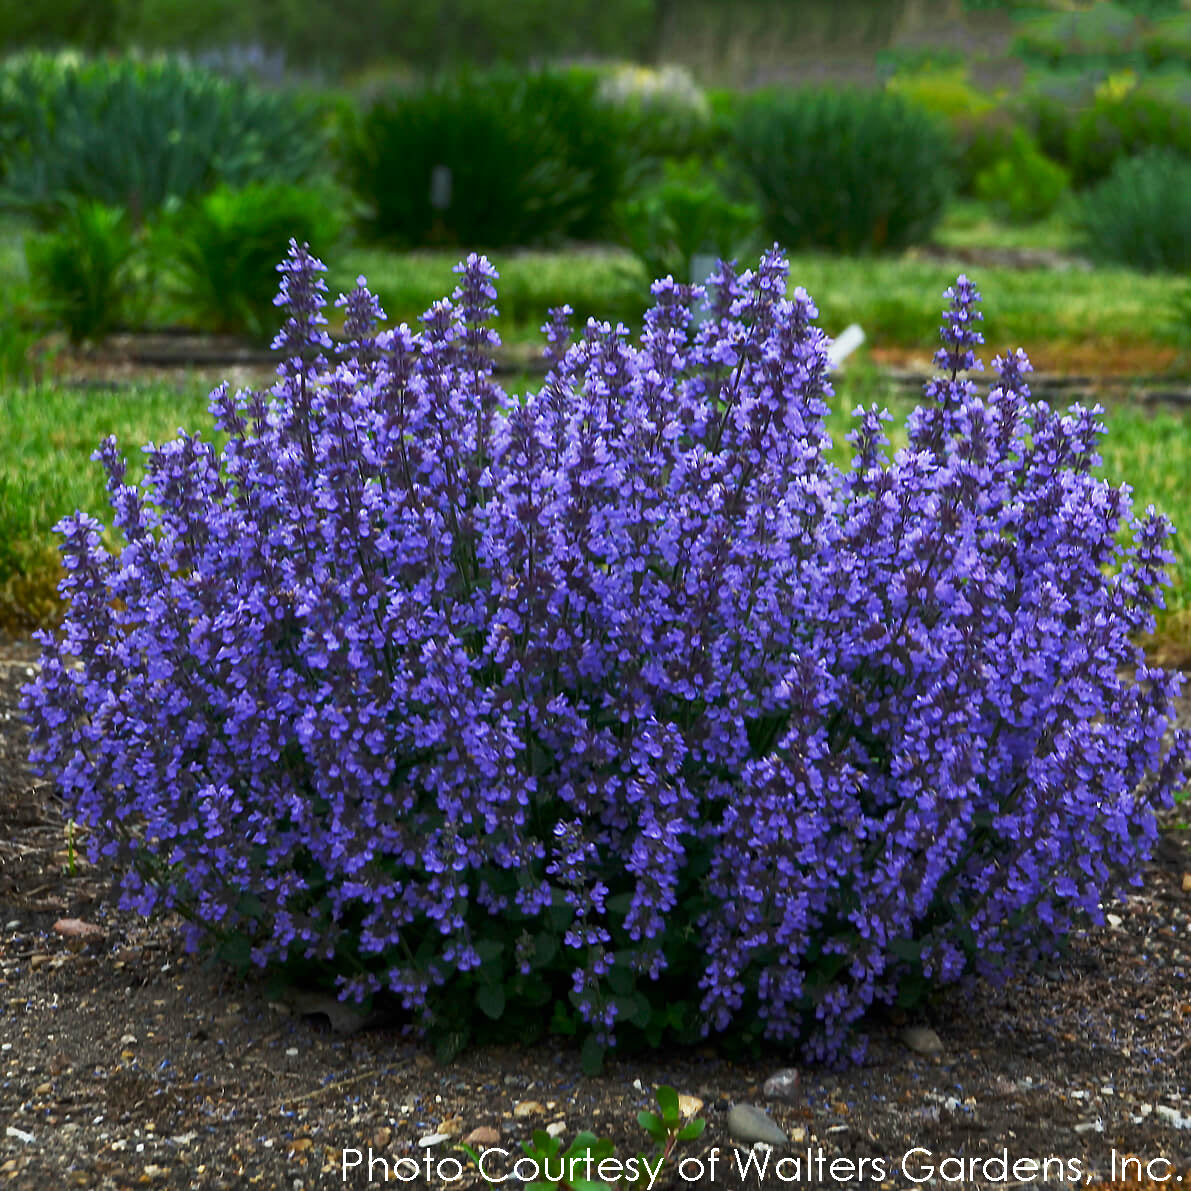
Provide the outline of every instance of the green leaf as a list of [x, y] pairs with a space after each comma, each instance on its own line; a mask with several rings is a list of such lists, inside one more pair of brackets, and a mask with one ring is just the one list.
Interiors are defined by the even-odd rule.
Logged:
[[663, 1084], [657, 1090], [656, 1097], [658, 1103], [662, 1110], [663, 1118], [667, 1124], [676, 1123], [680, 1118], [678, 1094], [674, 1088]]
[[474, 948], [482, 964], [486, 965], [498, 959], [504, 949], [504, 944], [498, 941], [490, 939], [485, 939], [475, 943]]
[[694, 1140], [701, 1136], [705, 1130], [707, 1121], [704, 1119], [700, 1118], [689, 1121], [679, 1132], [677, 1136], [677, 1140], [682, 1141], [687, 1141]]
[[589, 1034], [583, 1044], [581, 1051], [581, 1067], [584, 1074], [590, 1076], [598, 1075], [602, 1072], [605, 1053], [605, 1048], [594, 1036]]
[[637, 1120], [640, 1127], [646, 1131], [651, 1138], [658, 1141], [664, 1141], [666, 1136], [666, 1129], [662, 1121], [655, 1113], [643, 1111], [637, 1114]]
[[498, 1020], [504, 1012], [506, 1001], [506, 994], [502, 985], [494, 983], [480, 986], [477, 991], [476, 1002], [480, 1009], [492, 1020]]

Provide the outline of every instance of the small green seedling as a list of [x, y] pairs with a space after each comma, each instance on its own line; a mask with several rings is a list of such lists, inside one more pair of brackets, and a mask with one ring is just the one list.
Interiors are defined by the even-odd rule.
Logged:
[[[700, 1118], [683, 1121], [678, 1094], [671, 1086], [660, 1086], [656, 1092], [660, 1113], [644, 1111], [638, 1114], [638, 1123], [658, 1146], [651, 1157], [641, 1154], [623, 1161], [616, 1159], [613, 1142], [587, 1131], [580, 1132], [563, 1152], [561, 1140], [542, 1130], [535, 1130], [531, 1141], [521, 1143], [522, 1149], [540, 1177], [526, 1185], [526, 1191], [638, 1191], [656, 1186], [657, 1180], [678, 1143], [697, 1139], [704, 1131], [707, 1122]], [[483, 1170], [478, 1153], [470, 1146], [460, 1144], [459, 1149], [471, 1158], [490, 1187], [497, 1185]], [[603, 1176], [613, 1171], [615, 1181], [609, 1183]]]

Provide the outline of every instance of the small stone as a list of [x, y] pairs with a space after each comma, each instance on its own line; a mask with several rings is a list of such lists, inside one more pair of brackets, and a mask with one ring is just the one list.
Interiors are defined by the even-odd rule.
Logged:
[[[1182, 892], [1191, 892], [1191, 872], [1186, 872], [1182, 874], [1181, 887]], [[10, 929], [15, 929], [15, 927], [11, 927], [10, 923]]]
[[54, 932], [69, 940], [85, 943], [104, 939], [105, 931], [97, 925], [75, 918], [64, 918], [56, 921], [53, 925]]
[[540, 1102], [531, 1100], [527, 1101], [519, 1101], [514, 1105], [513, 1116], [517, 1118], [522, 1118], [537, 1115], [544, 1114], [546, 1110]]
[[49, 963], [53, 957], [45, 953], [35, 953], [30, 958], [30, 965], [31, 969], [36, 970]]
[[464, 1140], [465, 1144], [473, 1146], [496, 1146], [500, 1140], [500, 1134], [497, 1129], [487, 1126], [479, 1126], [471, 1131]]
[[546, 1130], [547, 1134], [553, 1138], [561, 1136], [566, 1130], [566, 1123], [562, 1119], [551, 1123], [547, 1125]]
[[19, 1140], [27, 1144], [33, 1143], [35, 1139], [34, 1134], [20, 1129], [15, 1126], [10, 1125], [6, 1127], [5, 1136]]
[[1100, 1119], [1095, 1121], [1087, 1121], [1079, 1123], [1074, 1126], [1074, 1132], [1081, 1134], [1089, 1132], [1103, 1132], [1104, 1126]]
[[457, 1116], [453, 1116], [441, 1121], [438, 1127], [438, 1132], [451, 1136], [456, 1136], [462, 1132], [463, 1123], [461, 1117]]
[[36, 1095], [47, 1095], [53, 1092], [53, 1088], [52, 1083], [46, 1082], [35, 1087], [34, 1091]]
[[372, 1146], [377, 1149], [383, 1149], [389, 1145], [392, 1135], [392, 1130], [387, 1126], [382, 1126], [373, 1133], [371, 1139]]
[[763, 1086], [763, 1094], [767, 1099], [786, 1100], [791, 1100], [795, 1098], [799, 1090], [800, 1075], [798, 1069], [792, 1068], [785, 1068], [776, 1072], [768, 1078]]
[[925, 1056], [936, 1056], [942, 1054], [944, 1050], [943, 1044], [935, 1030], [929, 1027], [911, 1026], [902, 1030], [900, 1036], [901, 1041], [908, 1049]]
[[1166, 1105], [1155, 1105], [1154, 1114], [1175, 1128], [1180, 1130], [1191, 1129], [1191, 1117], [1182, 1114], [1174, 1108]]
[[436, 1132], [419, 1138], [417, 1145], [421, 1148], [429, 1148], [450, 1140], [450, 1135]]
[[6, 932], [14, 932], [20, 929], [21, 924], [20, 920], [14, 920], [7, 921], [4, 928]]
[[698, 1097], [683, 1093], [678, 1094], [678, 1106], [680, 1116], [684, 1119], [693, 1118], [703, 1107], [704, 1101]]
[[1106, 914], [1106, 920], [1110, 927], [1114, 929], [1118, 929], [1122, 926], [1123, 920], [1119, 915], [1113, 914]]
[[125, 1033], [120, 1039], [120, 1046], [129, 1046], [136, 1045], [138, 1041], [137, 1037], [131, 1033]]
[[735, 1104], [730, 1107], [727, 1119], [728, 1134], [735, 1140], [749, 1143], [758, 1142], [773, 1146], [786, 1145], [789, 1140], [786, 1134], [770, 1117], [763, 1109], [749, 1104]]
[[790, 1132], [790, 1138], [793, 1143], [800, 1144], [806, 1141], [807, 1135], [807, 1131], [805, 1127], [801, 1126], [797, 1126], [792, 1128]]

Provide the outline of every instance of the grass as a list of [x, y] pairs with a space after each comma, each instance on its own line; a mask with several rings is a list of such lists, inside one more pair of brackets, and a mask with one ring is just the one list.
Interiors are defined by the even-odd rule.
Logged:
[[[1099, 355], [1116, 371], [1191, 374], [1191, 326], [1186, 311], [1186, 282], [1181, 277], [1137, 274], [1123, 269], [1066, 270], [974, 268], [958, 260], [923, 260], [911, 253], [903, 257], [846, 259], [816, 254], [795, 255], [789, 263], [792, 281], [805, 287], [820, 306], [823, 325], [833, 333], [854, 322], [863, 326], [871, 346], [884, 350], [931, 354], [935, 346], [942, 291], [963, 271], [970, 272], [987, 298], [985, 333], [991, 350], [1027, 344], [1045, 367]], [[581, 321], [588, 316], [637, 324], [648, 302], [648, 278], [642, 264], [626, 252], [605, 246], [562, 252], [499, 252], [492, 255], [501, 274], [499, 331], [508, 343], [534, 341], [552, 306], [570, 303]], [[350, 288], [358, 275], [365, 274], [393, 322], [415, 322], [420, 314], [454, 287], [459, 250], [440, 250], [403, 253], [346, 242], [341, 248], [314, 246], [331, 265], [330, 286], [333, 294]], [[983, 204], [967, 201], [954, 204], [937, 237], [940, 245], [958, 250], [973, 245], [1059, 247], [1068, 233], [1062, 215], [1025, 229], [996, 222]], [[22, 239], [26, 228], [16, 220], [0, 219], [0, 303], [11, 309], [17, 294], [28, 298]], [[149, 318], [158, 325], [171, 321], [176, 312], [156, 297]], [[0, 329], [0, 364], [5, 357]]]
[[[1187, 319], [1178, 313], [1187, 284], [1179, 277], [1142, 275], [1121, 269], [1055, 271], [965, 267], [962, 262], [899, 258], [843, 258], [801, 253], [790, 260], [791, 282], [806, 287], [820, 308], [822, 325], [834, 334], [853, 321], [862, 325], [872, 346], [930, 353], [935, 349], [942, 294], [960, 272], [970, 271], [985, 296], [985, 333], [991, 351], [1033, 344], [1042, 365], [1077, 354], [1085, 360], [1091, 352], [1129, 365], [1124, 371], [1191, 372], [1187, 352]], [[644, 309], [647, 278], [639, 262], [626, 254], [609, 251], [592, 254], [534, 253], [493, 255], [500, 274], [501, 333], [508, 342], [534, 341], [550, 307], [569, 302], [580, 315], [637, 323]], [[333, 289], [348, 288], [359, 273], [365, 275], [393, 321], [412, 321], [454, 285], [453, 267], [459, 254], [439, 251], [402, 255], [359, 247], [345, 254], [332, 276]], [[1148, 352], [1154, 359], [1148, 366], [1138, 363]]]

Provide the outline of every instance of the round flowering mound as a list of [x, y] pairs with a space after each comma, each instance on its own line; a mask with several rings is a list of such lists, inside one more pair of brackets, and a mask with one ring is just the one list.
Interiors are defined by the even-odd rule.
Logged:
[[1153, 808], [1171, 799], [1186, 748], [1163, 743], [1175, 679], [1145, 666], [1130, 637], [1152, 625], [1171, 528], [1153, 513], [1134, 521], [1126, 492], [1093, 477], [1099, 411], [1076, 408], [1062, 417], [1029, 397], [1024, 354], [996, 360], [997, 382], [983, 398], [963, 375], [975, 366], [977, 293], [961, 276], [942, 329], [941, 374], [908, 422], [908, 447], [890, 456], [877, 410], [857, 411], [850, 470], [829, 461], [827, 341], [776, 249], [742, 275], [726, 264], [701, 291], [661, 280], [640, 338], [592, 321], [572, 344], [564, 307], [547, 328], [550, 373], [539, 392], [511, 399], [492, 378], [494, 270], [471, 256], [456, 291], [411, 328], [376, 331], [384, 313], [362, 283], [345, 297], [345, 342], [324, 333], [322, 264], [294, 244], [283, 271], [279, 378], [269, 393], [212, 394], [221, 447], [195, 436], [148, 448], [143, 485], [128, 486], [115, 442], [100, 447], [122, 549], [105, 549], [98, 521], [80, 513], [63, 521], [66, 618], [25, 698], [37, 762], [122, 876], [126, 906], [177, 909], [228, 958], [339, 988], [344, 999], [396, 998], [449, 1048], [462, 1044], [475, 1009], [519, 1035], [534, 1026], [584, 1034], [590, 1061], [616, 1042], [657, 1043], [728, 1032], [835, 1060], [859, 1053], [854, 1026], [875, 1002], [911, 1002], [933, 983], [1002, 975], [1049, 949], [1131, 878], [1156, 837]]

